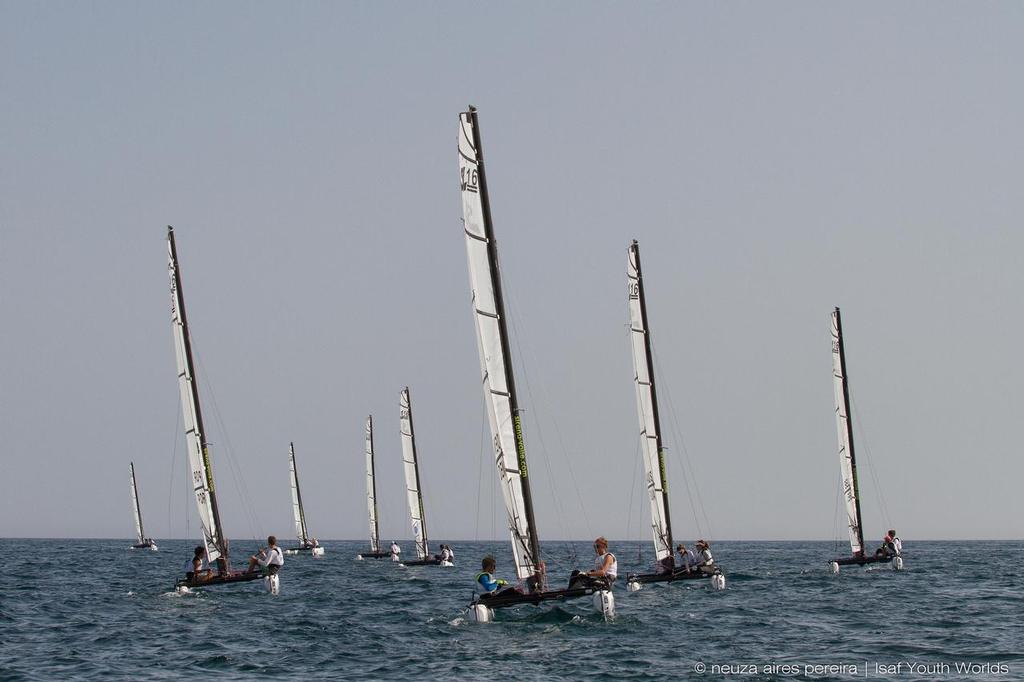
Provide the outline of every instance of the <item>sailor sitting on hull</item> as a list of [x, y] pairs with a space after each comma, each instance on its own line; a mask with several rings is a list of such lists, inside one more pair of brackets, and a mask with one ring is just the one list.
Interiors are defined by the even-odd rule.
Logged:
[[680, 562], [680, 569], [690, 574], [698, 565], [698, 560], [692, 551], [686, 548], [686, 547], [683, 543], [679, 543], [676, 548], [677, 553], [679, 554]]
[[697, 559], [695, 568], [706, 574], [711, 574], [715, 573], [717, 569], [714, 565], [714, 559], [710, 550], [709, 543], [702, 539], [697, 541], [695, 546], [698, 551]]
[[574, 570], [570, 577], [569, 589], [575, 589], [592, 587], [598, 589], [611, 589], [617, 576], [617, 560], [614, 554], [608, 553], [608, 542], [603, 536], [597, 538], [594, 542], [594, 549], [596, 556], [594, 570], [584, 573]]
[[882, 545], [876, 550], [875, 555], [879, 557], [891, 558], [896, 557], [901, 555], [902, 547], [902, 541], [897, 537], [894, 529], [890, 529], [884, 537], [882, 541]]
[[193, 558], [186, 562], [185, 571], [186, 580], [191, 583], [197, 583], [209, 580], [213, 576], [213, 571], [209, 568], [203, 568], [206, 549], [203, 545], [195, 546]]
[[257, 555], [251, 556], [248, 568], [246, 572], [250, 574], [254, 572], [257, 565], [261, 566], [265, 575], [276, 575], [284, 564], [283, 554], [276, 543], [276, 537], [272, 535], [267, 537], [268, 547], [265, 549], [260, 549]]
[[515, 592], [515, 588], [509, 585], [507, 581], [495, 578], [494, 573], [496, 569], [496, 561], [493, 556], [487, 555], [482, 560], [481, 567], [482, 571], [476, 575], [475, 582], [475, 586], [478, 594], [483, 595], [499, 595], [510, 591]]

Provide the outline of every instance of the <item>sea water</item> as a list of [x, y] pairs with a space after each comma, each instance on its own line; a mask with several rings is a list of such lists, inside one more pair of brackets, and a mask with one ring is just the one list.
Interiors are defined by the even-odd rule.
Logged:
[[[494, 624], [468, 622], [465, 612], [482, 555], [496, 555], [499, 577], [513, 579], [508, 542], [449, 542], [456, 552], [456, 567], [402, 567], [388, 560], [354, 560], [367, 542], [325, 542], [325, 557], [286, 556], [279, 596], [268, 595], [261, 581], [178, 593], [172, 588], [196, 542], [157, 540], [161, 551], [129, 550], [130, 540], [7, 540], [0, 540], [0, 556], [7, 558], [0, 579], [0, 680], [107, 679], [251, 679], [269, 674], [274, 679], [656, 679], [801, 680], [1024, 679], [1024, 542], [904, 542], [905, 570], [895, 573], [886, 563], [829, 574], [827, 559], [849, 552], [831, 542], [718, 542], [712, 547], [728, 578], [725, 591], [715, 592], [703, 581], [649, 585], [632, 594], [624, 589], [625, 572], [651, 569], [650, 543], [611, 542], [622, 573], [615, 589], [617, 617], [609, 623], [593, 611], [589, 600], [499, 610]], [[589, 543], [550, 542], [542, 544], [552, 587], [563, 587], [572, 567], [591, 568], [594, 558]], [[256, 549], [253, 540], [232, 542], [237, 568]]]

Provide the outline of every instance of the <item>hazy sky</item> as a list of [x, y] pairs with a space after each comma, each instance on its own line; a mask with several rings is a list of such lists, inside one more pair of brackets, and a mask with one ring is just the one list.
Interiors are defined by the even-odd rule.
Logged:
[[[1024, 194], [1024, 4], [1006, 2], [798, 3], [410, 3], [0, 2], [0, 354], [5, 360], [0, 400], [1, 536], [132, 536], [127, 462], [135, 460], [149, 535], [197, 536], [194, 503], [187, 497], [165, 257], [165, 225], [175, 225], [225, 527], [233, 538], [292, 533], [286, 449], [295, 441], [309, 528], [322, 539], [366, 537], [362, 429], [367, 413], [375, 415], [382, 530], [386, 540], [410, 537], [400, 464], [398, 391], [410, 385], [430, 536], [434, 540], [506, 537], [486, 430], [463, 238], [456, 149], [457, 113], [477, 104], [510, 311], [540, 538], [648, 537], [639, 468], [625, 280], [626, 246], [640, 240], [670, 459], [673, 526], [679, 538], [784, 539], [847, 537], [837, 526], [837, 463], [828, 314], [842, 307], [861, 468], [866, 537], [874, 539], [892, 522], [904, 538], [1022, 538], [1019, 395]], [[687, 493], [696, 484], [707, 520]]]

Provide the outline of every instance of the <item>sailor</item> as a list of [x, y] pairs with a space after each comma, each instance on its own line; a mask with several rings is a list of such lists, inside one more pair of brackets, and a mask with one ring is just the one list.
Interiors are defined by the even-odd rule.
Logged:
[[889, 529], [888, 534], [891, 554], [894, 556], [900, 556], [902, 551], [902, 542], [896, 535], [896, 531], [893, 529]]
[[593, 547], [596, 555], [595, 562], [595, 569], [584, 574], [574, 570], [570, 577], [569, 589], [592, 587], [599, 589], [611, 589], [617, 576], [617, 561], [615, 556], [608, 551], [608, 542], [602, 535], [594, 541]]
[[676, 548], [676, 550], [680, 558], [680, 565], [687, 573], [692, 572], [693, 568], [697, 565], [697, 560], [693, 552], [687, 548], [683, 543], [679, 543]]
[[390, 551], [392, 560], [397, 561], [401, 552], [401, 548], [396, 541], [393, 541], [390, 547]]
[[208, 568], [203, 568], [206, 548], [203, 545], [195, 546], [193, 558], [187, 561], [185, 567], [185, 572], [186, 580], [190, 582], [202, 582], [207, 580], [212, 576], [212, 571]]
[[276, 537], [272, 535], [267, 537], [268, 547], [265, 549], [260, 549], [257, 555], [251, 555], [247, 573], [253, 573], [257, 565], [263, 566], [264, 575], [276, 575], [284, 564], [283, 554], [276, 543]]
[[496, 569], [496, 561], [494, 557], [490, 555], [486, 555], [482, 560], [481, 565], [481, 572], [476, 575], [475, 582], [476, 591], [480, 594], [496, 594], [510, 590], [515, 590], [504, 580], [495, 578], [494, 573]]
[[449, 559], [453, 564], [455, 560], [455, 556], [454, 552], [450, 546], [446, 545], [445, 544], [446, 550], [447, 548]]
[[441, 544], [441, 551], [439, 557], [438, 557], [441, 562], [451, 562], [451, 555], [447, 545]]
[[698, 551], [696, 566], [706, 573], [712, 573], [716, 570], [713, 565], [714, 561], [708, 542], [703, 539], [697, 541], [695, 546]]

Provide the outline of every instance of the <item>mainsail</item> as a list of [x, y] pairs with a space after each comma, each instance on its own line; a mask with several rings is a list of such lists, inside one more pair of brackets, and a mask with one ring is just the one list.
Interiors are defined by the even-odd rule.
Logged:
[[290, 443], [289, 451], [290, 473], [293, 507], [296, 535], [298, 539], [304, 546], [310, 543], [306, 525], [299, 484], [297, 473], [294, 449], [294, 444]]
[[402, 446], [402, 453], [407, 492], [407, 498], [418, 559], [423, 560], [429, 556], [428, 541], [425, 524], [425, 517], [419, 476], [409, 390], [406, 386], [400, 394], [400, 426]]
[[373, 441], [373, 428], [372, 415], [367, 417], [365, 429], [365, 444], [367, 485], [367, 499], [369, 520], [371, 552], [376, 553], [380, 552], [379, 531], [377, 512], [375, 480], [375, 471]]
[[831, 326], [832, 340], [834, 387], [835, 408], [837, 423], [838, 443], [844, 499], [848, 520], [851, 550], [855, 556], [863, 554], [863, 536], [861, 518], [860, 500], [850, 410], [849, 390], [841, 326], [840, 311], [837, 306], [832, 314], [832, 322]]
[[228, 550], [222, 531], [209, 452], [202, 417], [189, 331], [183, 297], [180, 269], [177, 257], [173, 228], [168, 226], [168, 245], [169, 271], [172, 300], [172, 327], [174, 335], [180, 394], [186, 435], [186, 443], [193, 487], [209, 564], [219, 560], [223, 568], [227, 568]]
[[130, 465], [130, 473], [131, 491], [136, 529], [137, 529], [137, 543], [142, 544], [145, 539], [140, 507], [138, 497], [136, 480], [133, 461]]
[[673, 555], [666, 466], [662, 442], [656, 390], [652, 365], [652, 354], [638, 243], [634, 240], [628, 250], [627, 280], [631, 339], [638, 415], [640, 423], [641, 452], [650, 505], [651, 523], [657, 561], [661, 561]]
[[505, 503], [517, 575], [522, 581], [534, 575], [540, 556], [529, 483], [522, 426], [516, 396], [496, 249], [491, 218], [477, 113], [471, 106], [468, 111], [460, 114], [459, 141], [460, 180], [465, 234], [475, 325], [481, 362], [485, 400], [492, 436], [495, 459]]

